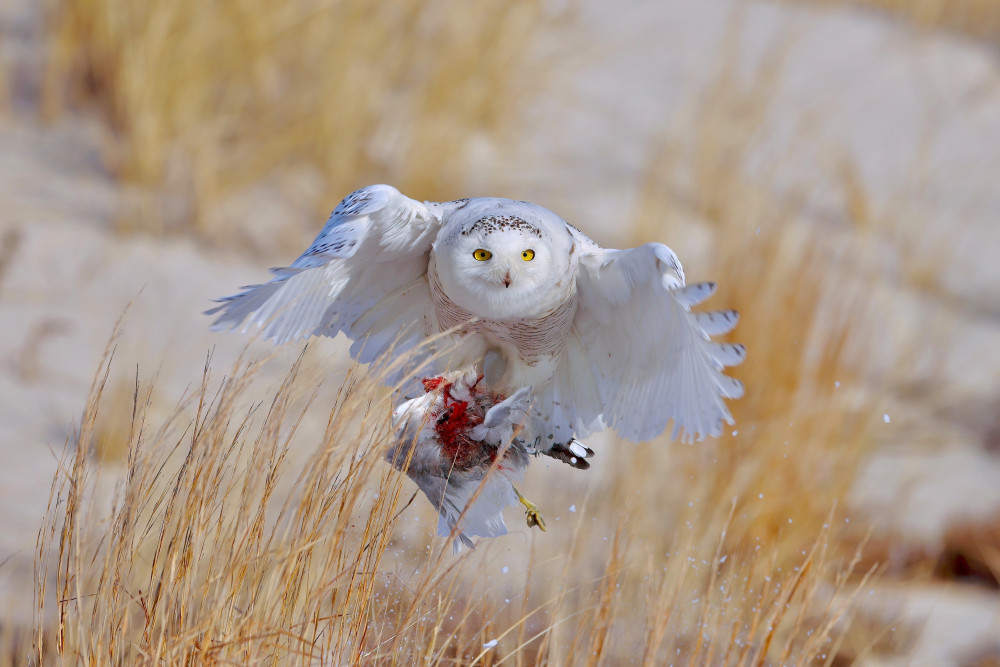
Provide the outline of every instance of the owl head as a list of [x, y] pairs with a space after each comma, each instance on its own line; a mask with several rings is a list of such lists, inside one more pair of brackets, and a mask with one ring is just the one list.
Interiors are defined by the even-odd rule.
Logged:
[[462, 217], [461, 223], [449, 225], [451, 232], [434, 243], [436, 268], [443, 288], [448, 297], [462, 308], [475, 315], [491, 319], [511, 319], [536, 317], [546, 314], [554, 300], [565, 298], [566, 282], [572, 280], [570, 257], [571, 239], [562, 220], [548, 210], [528, 203], [501, 199], [482, 199], [456, 210], [453, 215]]

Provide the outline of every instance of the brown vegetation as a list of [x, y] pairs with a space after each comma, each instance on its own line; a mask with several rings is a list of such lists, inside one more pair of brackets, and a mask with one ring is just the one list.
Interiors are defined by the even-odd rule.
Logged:
[[[228, 217], [219, 205], [263, 179], [296, 169], [301, 182], [319, 178], [315, 215], [329, 205], [325, 192], [345, 193], [370, 182], [389, 181], [418, 199], [447, 199], [461, 197], [470, 151], [477, 141], [502, 139], [541, 79], [528, 49], [536, 32], [553, 20], [537, 0], [491, 1], [474, 5], [457, 1], [372, 3], [359, 0], [281, 2], [172, 0], [138, 4], [120, 0], [58, 0], [50, 10], [50, 58], [45, 101], [49, 116], [68, 104], [96, 107], [110, 127], [104, 153], [110, 169], [136, 192], [136, 207], [123, 211], [121, 225], [149, 230], [193, 230], [211, 238], [228, 238], [242, 221]], [[302, 242], [293, 228], [293, 246]]]
[[[698, 664], [829, 663], [850, 626], [851, 600], [866, 578], [853, 579], [854, 564], [831, 549], [832, 515], [799, 554], [783, 554], [781, 535], [754, 539], [733, 520], [734, 504], [720, 514], [710, 502], [670, 536], [647, 532], [653, 508], [632, 503], [628, 492], [581, 506], [577, 519], [532, 541], [513, 568], [522, 583], [498, 585], [483, 575], [487, 564], [495, 567], [494, 540], [457, 559], [443, 540], [427, 542], [433, 523], [425, 522], [415, 543], [394, 534], [399, 519], [408, 510], [409, 482], [381, 460], [390, 435], [383, 395], [356, 369], [347, 376], [334, 406], [313, 406], [315, 387], [301, 379], [298, 362], [271, 398], [261, 402], [253, 364], [240, 363], [221, 382], [211, 378], [208, 366], [201, 387], [161, 424], [148, 420], [150, 387], [137, 385], [131, 404], [102, 403], [111, 358], [104, 360], [75, 441], [54, 484], [49, 514], [39, 539], [34, 657], [39, 664], [313, 664], [316, 660], [372, 664], [450, 663], [589, 664], [620, 661], [643, 655], [645, 664], [661, 664], [671, 655]], [[131, 428], [121, 434], [129, 453], [109, 513], [95, 498], [94, 427], [102, 410], [130, 410]], [[325, 438], [311, 446], [296, 438], [296, 430], [308, 410], [330, 411]], [[655, 476], [637, 474], [640, 485], [656, 484]]]

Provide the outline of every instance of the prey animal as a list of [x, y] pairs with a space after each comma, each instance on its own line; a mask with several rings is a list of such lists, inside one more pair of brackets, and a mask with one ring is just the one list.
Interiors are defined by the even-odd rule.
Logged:
[[519, 503], [524, 505], [528, 525], [545, 530], [545, 523], [537, 507], [521, 495], [514, 485], [522, 479], [532, 449], [516, 435], [529, 407], [529, 388], [523, 388], [508, 398], [488, 388], [481, 375], [468, 371], [451, 373], [423, 380], [425, 394], [404, 402], [394, 411], [393, 422], [397, 432], [396, 442], [386, 454], [386, 460], [409, 476], [439, 512], [438, 533], [446, 537], [457, 537], [455, 546], [473, 547], [471, 536], [494, 537], [508, 532], [501, 512], [505, 507]]

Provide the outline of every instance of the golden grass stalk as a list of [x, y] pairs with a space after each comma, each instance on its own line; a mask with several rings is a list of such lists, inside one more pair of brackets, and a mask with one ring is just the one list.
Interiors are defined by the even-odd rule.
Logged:
[[[531, 62], [531, 43], [537, 32], [555, 19], [539, 0], [492, 0], [471, 5], [457, 0], [372, 3], [361, 0], [295, 0], [291, 2], [170, 0], [138, 4], [123, 0], [53, 0], [49, 13], [49, 66], [45, 99], [50, 115], [68, 104], [95, 104], [111, 126], [105, 155], [110, 168], [126, 183], [152, 189], [127, 225], [154, 230], [193, 229], [219, 239], [238, 228], [240, 221], [209, 214], [223, 199], [285, 168], [306, 166], [320, 175], [321, 191], [345, 193], [370, 182], [390, 182], [415, 197], [447, 200], [461, 195], [470, 149], [485, 138], [499, 144], [538, 84], [540, 63]], [[326, 194], [311, 204], [325, 209], [331, 205]]]

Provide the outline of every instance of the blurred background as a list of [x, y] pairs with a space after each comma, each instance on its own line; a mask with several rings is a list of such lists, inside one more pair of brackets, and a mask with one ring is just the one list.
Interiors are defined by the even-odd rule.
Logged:
[[[1000, 93], [1000, 4], [993, 0], [565, 1], [303, 0], [156, 0], [6, 0], [0, 7], [0, 504], [0, 606], [7, 638], [29, 626], [35, 542], [59, 459], [79, 422], [104, 347], [127, 304], [92, 454], [110, 494], [124, 465], [134, 383], [152, 386], [151, 411], [165, 417], [200, 376], [209, 349], [219, 369], [235, 360], [247, 337], [210, 333], [204, 311], [213, 299], [267, 278], [266, 267], [290, 264], [341, 198], [359, 186], [385, 181], [418, 200], [503, 195], [548, 207], [608, 247], [662, 241], [678, 252], [690, 281], [718, 280], [710, 308], [739, 308], [743, 319], [730, 338], [748, 345], [748, 361], [733, 373], [747, 385], [747, 396], [732, 406], [737, 425], [715, 442], [630, 444], [597, 435], [593, 470], [583, 473], [538, 460], [521, 490], [541, 506], [550, 532], [530, 537], [513, 511], [510, 535], [473, 554], [489, 572], [519, 568], [526, 538], [553, 557], [571, 548], [561, 527], [601, 544], [627, 517], [628, 557], [638, 563], [668, 558], [680, 536], [710, 552], [766, 544], [778, 566], [828, 530], [831, 555], [849, 560], [863, 544], [856, 572], [873, 571], [829, 660], [834, 664], [1000, 664]], [[343, 339], [309, 347], [311, 369], [335, 389], [349, 364]], [[395, 539], [404, 545], [430, 543], [435, 523], [432, 508], [414, 505]], [[301, 348], [293, 345], [267, 362], [262, 375], [277, 383]], [[328, 405], [304, 420], [298, 440], [322, 437]], [[699, 625], [679, 613], [672, 618], [678, 637]], [[627, 632], [605, 661], [631, 655]], [[270, 345], [254, 343], [253, 354], [271, 355]]]

